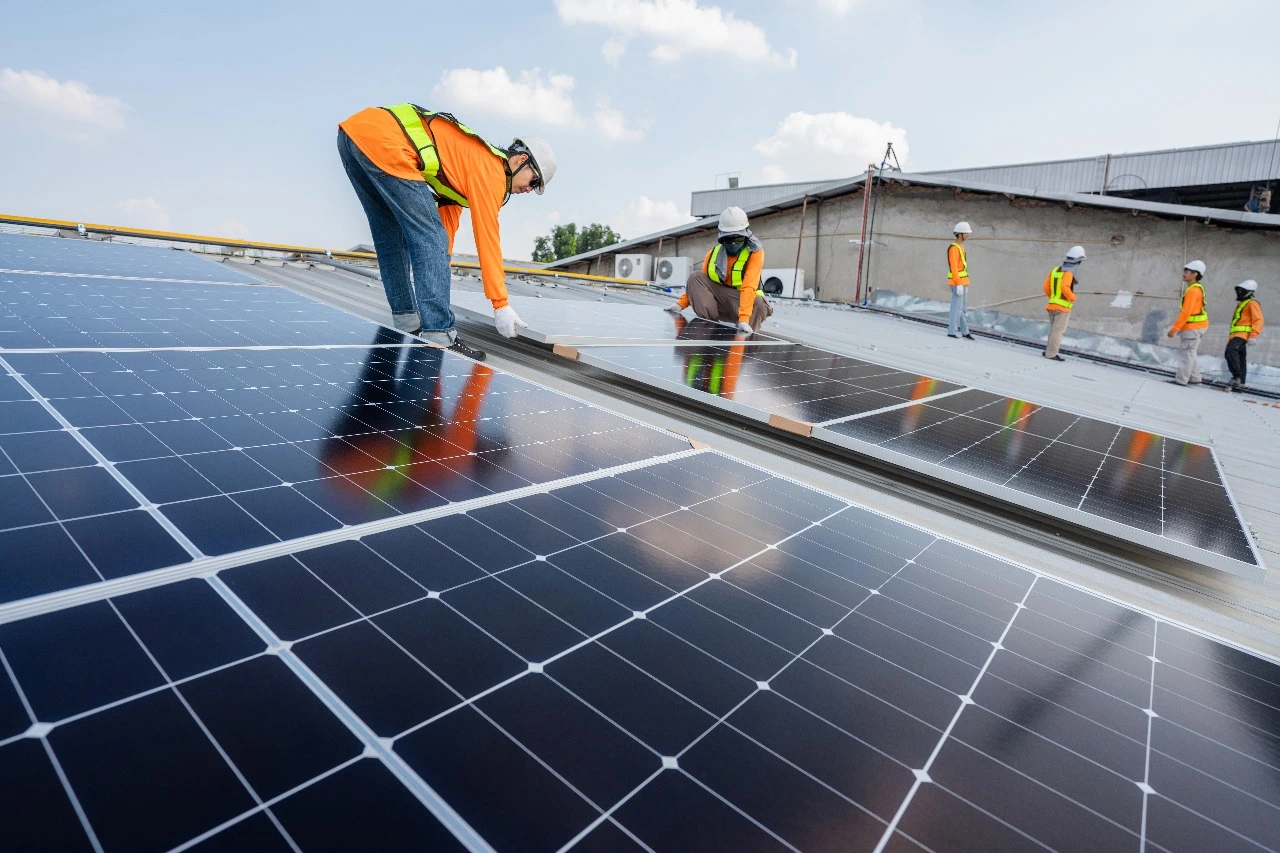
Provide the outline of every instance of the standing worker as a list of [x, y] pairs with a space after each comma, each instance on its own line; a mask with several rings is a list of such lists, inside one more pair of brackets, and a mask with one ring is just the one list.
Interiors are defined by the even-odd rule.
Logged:
[[728, 207], [719, 217], [717, 244], [707, 253], [699, 270], [688, 276], [685, 295], [665, 310], [679, 314], [691, 304], [695, 314], [703, 319], [736, 324], [738, 334], [753, 335], [773, 312], [772, 307], [758, 289], [765, 256], [761, 243], [750, 231], [748, 217], [740, 207]]
[[469, 208], [485, 293], [494, 307], [496, 329], [505, 337], [515, 337], [517, 327], [525, 326], [508, 303], [499, 234], [498, 213], [511, 195], [534, 191], [541, 195], [556, 172], [556, 158], [547, 143], [537, 138], [515, 139], [506, 150], [490, 144], [448, 113], [432, 112], [408, 103], [388, 107], [364, 109], [339, 124], [338, 146], [343, 165], [368, 219], [379, 263], [379, 269], [396, 329], [424, 338], [427, 343], [482, 360], [485, 354], [458, 341], [450, 299], [450, 257], [463, 208]]
[[967, 305], [967, 292], [969, 281], [966, 252], [963, 246], [973, 231], [966, 220], [956, 223], [953, 230], [955, 241], [948, 247], [947, 256], [949, 269], [948, 282], [951, 293], [948, 322], [948, 336], [953, 338], [962, 337], [969, 340], [976, 340], [970, 333], [965, 314]]
[[1171, 338], [1177, 335], [1180, 341], [1179, 361], [1175, 383], [1183, 386], [1201, 383], [1201, 377], [1197, 361], [1198, 346], [1209, 323], [1202, 280], [1207, 268], [1202, 260], [1194, 260], [1184, 265], [1183, 280], [1186, 285], [1182, 295], [1180, 313], [1167, 334]]
[[1224, 356], [1233, 379], [1229, 381], [1229, 390], [1241, 389], [1247, 382], [1247, 347], [1253, 346], [1263, 327], [1264, 321], [1261, 307], [1254, 297], [1257, 285], [1255, 280], [1246, 280], [1235, 287], [1235, 294], [1238, 302], [1229, 331], [1229, 337]]
[[1049, 319], [1048, 339], [1044, 357], [1059, 361], [1066, 361], [1059, 354], [1059, 348], [1070, 318], [1070, 313], [1076, 298], [1073, 288], [1077, 281], [1077, 270], [1086, 257], [1083, 246], [1073, 246], [1067, 253], [1061, 266], [1054, 268], [1047, 277], [1044, 284], [1044, 292], [1048, 299], [1046, 309]]

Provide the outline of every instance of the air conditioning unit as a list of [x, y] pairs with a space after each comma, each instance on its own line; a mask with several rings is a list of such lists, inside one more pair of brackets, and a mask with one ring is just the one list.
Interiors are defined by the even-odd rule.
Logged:
[[804, 269], [786, 268], [762, 269], [760, 278], [762, 291], [768, 295], [789, 298], [814, 298], [813, 290], [804, 288]]
[[652, 281], [653, 256], [648, 254], [618, 254], [615, 259], [615, 277], [647, 282]]
[[686, 257], [664, 257], [656, 260], [654, 272], [654, 281], [656, 285], [670, 289], [674, 287], [685, 287], [690, 273], [691, 259]]

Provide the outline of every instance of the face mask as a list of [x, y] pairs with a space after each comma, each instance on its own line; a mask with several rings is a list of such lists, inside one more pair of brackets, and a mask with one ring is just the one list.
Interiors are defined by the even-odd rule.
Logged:
[[746, 246], [746, 240], [737, 240], [739, 241], [726, 242], [722, 244], [728, 253], [736, 255]]

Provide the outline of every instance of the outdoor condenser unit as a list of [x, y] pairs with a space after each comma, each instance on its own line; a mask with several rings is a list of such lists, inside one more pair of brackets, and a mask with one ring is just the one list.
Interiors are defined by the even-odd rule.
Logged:
[[813, 298], [813, 291], [804, 288], [804, 269], [784, 268], [775, 268], [761, 270], [761, 290], [767, 295], [788, 298]]
[[648, 254], [618, 254], [615, 261], [615, 277], [648, 282], [652, 280], [653, 256]]
[[657, 259], [655, 263], [654, 276], [655, 284], [664, 287], [685, 287], [690, 271], [691, 260], [686, 257], [665, 257]]

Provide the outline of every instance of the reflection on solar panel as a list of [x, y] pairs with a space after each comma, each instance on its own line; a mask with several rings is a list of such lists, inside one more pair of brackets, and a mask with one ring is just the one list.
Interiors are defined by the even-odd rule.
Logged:
[[1268, 849], [1280, 800], [1276, 702], [1280, 666], [1068, 585], [709, 452], [379, 533], [0, 625], [0, 774], [8, 784], [0, 839], [6, 848], [164, 850], [204, 839], [231, 849], [497, 849], [812, 850], [931, 849]]
[[905, 372], [801, 346], [750, 348], [729, 345], [674, 349], [670, 347], [590, 347], [577, 352], [577, 360], [739, 415], [801, 432], [805, 435], [991, 495], [1175, 555], [1188, 555], [1215, 568], [1256, 576], [1262, 565], [1223, 481], [1211, 448]]
[[184, 251], [128, 244], [74, 239], [57, 239], [0, 233], [0, 271], [11, 273], [17, 271], [63, 275], [252, 284], [262, 284], [261, 280], [224, 264], [215, 262]]
[[[696, 318], [691, 320], [670, 314], [657, 307], [651, 306], [512, 296], [509, 303], [529, 327], [520, 330], [520, 336], [541, 343], [581, 346], [601, 344], [645, 344], [694, 345], [709, 341], [734, 341], [740, 338], [734, 327]], [[459, 317], [491, 325], [493, 314], [491, 303], [480, 293], [454, 290], [451, 295], [452, 307]], [[745, 338], [745, 342], [754, 345], [787, 343], [762, 333]]]

